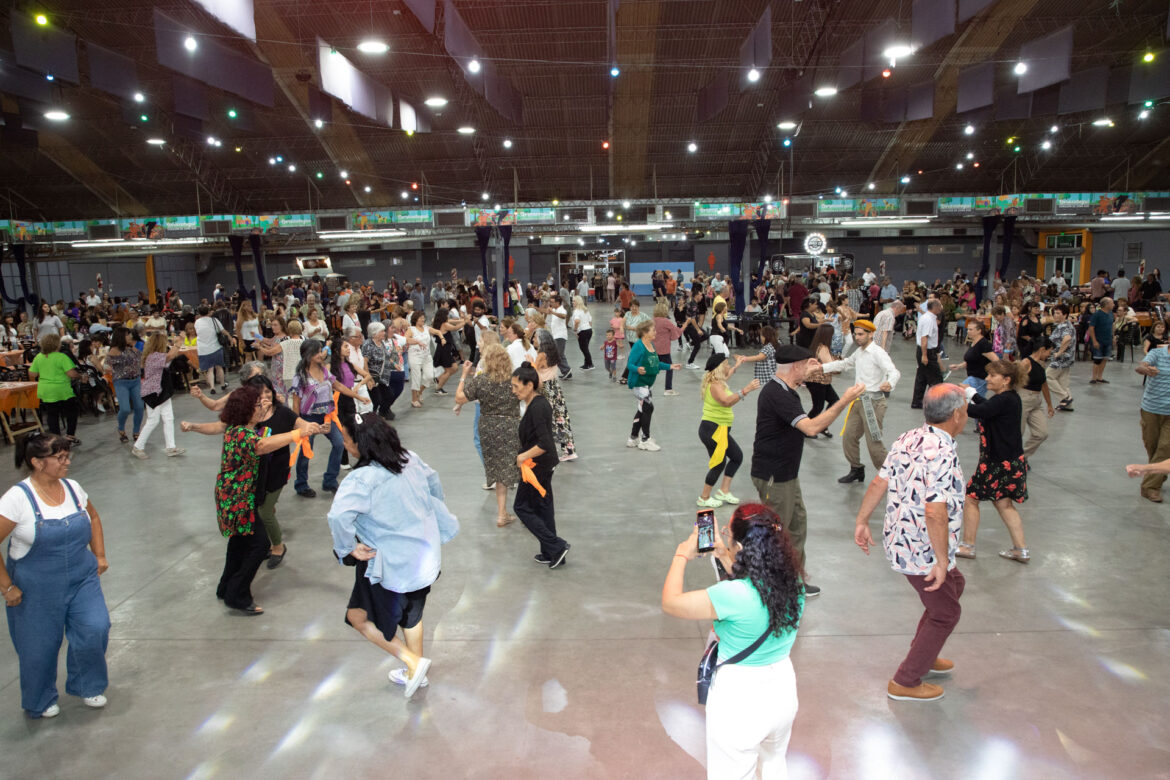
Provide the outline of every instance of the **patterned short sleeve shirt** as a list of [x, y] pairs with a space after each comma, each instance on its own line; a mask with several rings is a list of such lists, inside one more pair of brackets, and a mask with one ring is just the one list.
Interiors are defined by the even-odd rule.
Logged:
[[879, 473], [888, 483], [886, 512], [883, 531], [883, 545], [893, 570], [910, 575], [926, 575], [936, 563], [925, 520], [926, 503], [946, 503], [948, 519], [948, 571], [955, 566], [954, 558], [961, 527], [964, 498], [964, 478], [953, 438], [943, 431], [928, 424], [902, 434], [893, 444]]

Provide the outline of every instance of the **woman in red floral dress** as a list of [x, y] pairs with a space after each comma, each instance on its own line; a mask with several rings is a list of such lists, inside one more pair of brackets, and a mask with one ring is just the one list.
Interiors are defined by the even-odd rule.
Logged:
[[[956, 552], [958, 557], [975, 558], [975, 541], [980, 518], [980, 501], [992, 501], [1009, 532], [1013, 547], [999, 553], [1002, 557], [1026, 564], [1030, 559], [1020, 515], [1014, 505], [1028, 499], [1026, 480], [1029, 467], [1023, 454], [1022, 427], [1022, 402], [1015, 388], [1021, 383], [1023, 364], [999, 360], [986, 365], [988, 390], [996, 394], [990, 398], [975, 394], [968, 406], [968, 415], [976, 420], [980, 439], [980, 460], [967, 486], [964, 512], [962, 540]], [[968, 388], [969, 395], [975, 388]]]
[[[262, 522], [255, 510], [255, 483], [259, 473], [260, 456], [295, 443], [303, 433], [297, 431], [265, 437], [255, 429], [256, 424], [270, 416], [271, 396], [266, 397], [255, 385], [245, 385], [230, 394], [220, 414], [220, 422], [225, 426], [220, 471], [216, 478], [215, 493], [217, 519], [221, 533], [229, 538], [224, 569], [216, 593], [228, 607], [239, 610], [248, 615], [260, 615], [263, 611], [253, 600], [250, 587], [255, 574], [269, 550], [268, 538]], [[182, 422], [182, 430], [204, 432], [202, 427], [216, 425]]]

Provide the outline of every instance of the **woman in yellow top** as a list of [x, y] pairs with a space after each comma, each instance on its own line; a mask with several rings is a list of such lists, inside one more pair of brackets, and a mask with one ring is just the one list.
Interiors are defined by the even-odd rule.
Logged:
[[196, 348], [196, 339], [197, 339], [194, 321], [191, 321], [186, 324], [181, 343], [182, 349], [191, 349]]
[[[754, 379], [737, 393], [730, 391], [727, 381], [744, 360], [744, 356], [737, 356], [734, 363], [729, 363], [723, 354], [716, 353], [709, 358], [701, 388], [703, 403], [702, 417], [698, 431], [700, 440], [706, 448], [709, 458], [709, 467], [697, 505], [701, 507], [719, 508], [723, 503], [739, 504], [740, 500], [730, 493], [731, 482], [743, 460], [743, 452], [729, 433], [734, 419], [733, 406], [746, 399], [747, 395], [760, 388], [760, 380]], [[722, 488], [712, 496], [712, 490], [722, 474]]]

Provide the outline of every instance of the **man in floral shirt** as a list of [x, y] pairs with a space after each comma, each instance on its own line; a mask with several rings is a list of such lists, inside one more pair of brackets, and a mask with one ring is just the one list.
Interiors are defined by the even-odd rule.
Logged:
[[924, 399], [925, 425], [901, 435], [891, 448], [881, 470], [869, 486], [856, 519], [855, 542], [867, 555], [874, 542], [868, 524], [872, 512], [885, 497], [886, 507], [882, 544], [893, 569], [904, 575], [916, 591], [926, 609], [908, 654], [886, 689], [890, 699], [908, 701], [935, 701], [944, 695], [943, 687], [922, 681], [927, 674], [949, 675], [955, 664], [937, 656], [960, 619], [960, 599], [966, 582], [954, 563], [962, 519], [965, 484], [954, 441], [967, 422], [966, 395], [962, 386], [940, 383], [928, 389]]
[[1073, 399], [1069, 390], [1069, 375], [1075, 359], [1076, 341], [1076, 332], [1074, 326], [1068, 321], [1069, 307], [1063, 303], [1052, 307], [1052, 315], [1055, 326], [1049, 338], [1054, 346], [1047, 369], [1047, 381], [1052, 395], [1060, 399], [1056, 406], [1060, 411], [1071, 412]]

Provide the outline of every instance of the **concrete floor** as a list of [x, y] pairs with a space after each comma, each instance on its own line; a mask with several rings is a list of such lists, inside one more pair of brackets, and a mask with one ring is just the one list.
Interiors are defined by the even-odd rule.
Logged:
[[[582, 458], [557, 471], [558, 526], [574, 547], [567, 566], [552, 573], [530, 562], [537, 546], [520, 524], [499, 531], [471, 441], [472, 414], [452, 417], [449, 402], [428, 394], [423, 411], [399, 402], [402, 439], [438, 471], [463, 531], [444, 550], [443, 575], [432, 591], [424, 620], [432, 683], [407, 704], [385, 674], [398, 664], [342, 623], [353, 571], [335, 564], [325, 522], [327, 499], [302, 500], [287, 490], [279, 508], [291, 552], [282, 568], [259, 574], [254, 593], [268, 613], [256, 619], [233, 616], [213, 597], [225, 546], [216, 529], [210, 492], [221, 449], [217, 440], [179, 433], [186, 459], [160, 458], [161, 433], [149, 444], [150, 462], [134, 461], [116, 439], [113, 420], [85, 421], [72, 470], [104, 517], [111, 570], [102, 579], [111, 614], [109, 707], [93, 712], [64, 694], [59, 718], [32, 722], [21, 715], [16, 658], [9, 642], [0, 643], [0, 775], [13, 778], [462, 777], [702, 778], [705, 758], [703, 712], [695, 703], [694, 676], [707, 628], [661, 615], [658, 595], [673, 549], [690, 531], [706, 457], [697, 437], [700, 371], [682, 371], [679, 397], [657, 395], [654, 434], [664, 451], [651, 454], [623, 447], [634, 399], [600, 370], [577, 374], [565, 389]], [[968, 580], [963, 619], [946, 649], [958, 666], [941, 703], [889, 702], [884, 687], [908, 647], [921, 608], [911, 589], [877, 553], [867, 559], [852, 544], [853, 518], [864, 488], [835, 484], [845, 467], [838, 440], [808, 442], [801, 477], [810, 514], [809, 571], [825, 594], [808, 605], [793, 655], [801, 699], [788, 759], [793, 778], [1170, 777], [1170, 608], [1167, 604], [1168, 510], [1142, 500], [1122, 464], [1144, 460], [1136, 426], [1140, 381], [1128, 363], [1109, 368], [1110, 386], [1089, 388], [1087, 364], [1074, 368], [1076, 413], [1059, 415], [1035, 459], [1023, 515], [1034, 559], [1027, 568], [996, 557], [1009, 538], [994, 512], [985, 513], [977, 560], [961, 563]], [[908, 408], [913, 372], [912, 349], [900, 340], [893, 355], [905, 374], [887, 419], [888, 439], [922, 421]], [[755, 403], [739, 408], [734, 432], [750, 453]], [[688, 568], [689, 587], [711, 584], [711, 568], [698, 561]], [[179, 398], [177, 419], [209, 419], [196, 401]], [[965, 469], [976, 464], [977, 441], [969, 432], [959, 443]], [[752, 495], [746, 467], [733, 488], [744, 499]]]

